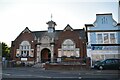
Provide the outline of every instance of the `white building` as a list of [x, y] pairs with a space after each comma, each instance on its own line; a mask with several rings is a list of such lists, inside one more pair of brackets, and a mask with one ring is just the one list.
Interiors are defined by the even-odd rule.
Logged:
[[118, 58], [120, 54], [118, 47], [119, 45], [120, 47], [119, 40], [120, 37], [119, 32], [120, 32], [119, 28], [120, 24], [116, 24], [118, 23], [113, 19], [112, 14], [113, 13], [109, 13], [105, 14], [96, 14], [96, 19], [94, 23], [92, 24], [85, 24], [86, 28], [86, 30], [88, 38], [88, 46], [87, 51], [88, 57], [91, 57], [91, 64], [95, 63], [93, 62], [99, 60], [103, 60], [107, 58]]
[[[118, 9], [118, 23], [120, 24], [120, 0], [119, 0]], [[118, 42], [120, 45], [120, 31], [119, 31], [118, 34]], [[120, 52], [120, 47], [119, 45], [118, 51], [119, 49], [119, 54]], [[120, 30], [120, 27], [119, 25], [118, 27], [118, 31], [119, 29]]]

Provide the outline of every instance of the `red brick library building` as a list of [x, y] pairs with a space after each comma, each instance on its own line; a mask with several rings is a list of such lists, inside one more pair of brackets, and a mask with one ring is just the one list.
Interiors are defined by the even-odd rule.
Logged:
[[31, 64], [37, 63], [54, 62], [62, 62], [63, 60], [63, 58], [72, 59], [73, 59], [74, 56], [74, 59], [83, 59], [87, 57], [86, 48], [86, 36], [84, 28], [82, 29], [73, 29], [69, 24], [62, 30], [55, 30], [56, 23], [55, 22], [51, 20], [52, 21], [47, 22], [48, 28], [48, 30], [44, 31], [32, 31], [27, 27], [20, 33], [14, 41], [12, 41], [11, 50], [11, 56], [12, 60], [14, 60], [18, 63], [22, 63], [23, 61], [26, 65], [28, 63]]

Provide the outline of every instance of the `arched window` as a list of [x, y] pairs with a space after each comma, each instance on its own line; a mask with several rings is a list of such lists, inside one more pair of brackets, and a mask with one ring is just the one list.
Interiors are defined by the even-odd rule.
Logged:
[[31, 49], [31, 43], [30, 45], [29, 41], [22, 41], [20, 45], [19, 44], [19, 49], [17, 49], [16, 57], [29, 57], [27, 56], [32, 57], [33, 57], [33, 49]]
[[20, 45], [20, 49], [23, 50], [28, 50], [30, 47], [30, 43], [27, 41], [22, 41]]
[[80, 48], [76, 48], [76, 44], [74, 43], [75, 42], [70, 39], [65, 39], [62, 44], [61, 46], [62, 47], [58, 49], [58, 57], [64, 57], [62, 56], [70, 57], [74, 56], [75, 57], [80, 57], [80, 53], [78, 52], [80, 52]]
[[71, 50], [75, 49], [75, 43], [70, 39], [66, 39], [63, 43], [62, 45], [62, 49], [67, 50]]
[[23, 41], [23, 43], [22, 41], [20, 45], [21, 53], [22, 58], [23, 57], [27, 57], [29, 54], [29, 50], [31, 47], [29, 42], [27, 41]]

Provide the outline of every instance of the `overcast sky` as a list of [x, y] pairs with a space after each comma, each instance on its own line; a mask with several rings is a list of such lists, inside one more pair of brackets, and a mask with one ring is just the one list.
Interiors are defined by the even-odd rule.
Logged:
[[118, 23], [118, 0], [79, 0], [0, 0], [0, 41], [3, 42], [7, 43], [10, 47], [11, 43], [11, 41], [15, 40], [16, 37], [27, 27], [32, 31], [36, 31], [47, 30], [47, 26], [48, 27], [46, 23], [47, 22], [50, 20], [51, 20], [51, 13], [53, 17], [52, 20], [55, 21], [57, 25], [55, 29], [58, 30], [60, 29], [61, 30], [65, 28], [67, 24], [70, 24], [73, 29], [80, 29], [84, 27], [84, 24], [91, 24], [95, 21], [96, 17], [96, 14], [101, 13], [112, 13], [113, 15], [114, 21], [115, 19]]

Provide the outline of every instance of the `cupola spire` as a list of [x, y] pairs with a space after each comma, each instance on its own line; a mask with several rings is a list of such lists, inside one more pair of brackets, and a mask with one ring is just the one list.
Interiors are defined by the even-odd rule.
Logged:
[[53, 17], [52, 14], [51, 12], [51, 14], [51, 22]]
[[53, 17], [51, 13], [51, 21], [49, 21], [46, 23], [48, 26], [48, 32], [51, 33], [55, 31], [55, 29], [56, 23], [53, 21], [52, 20]]

